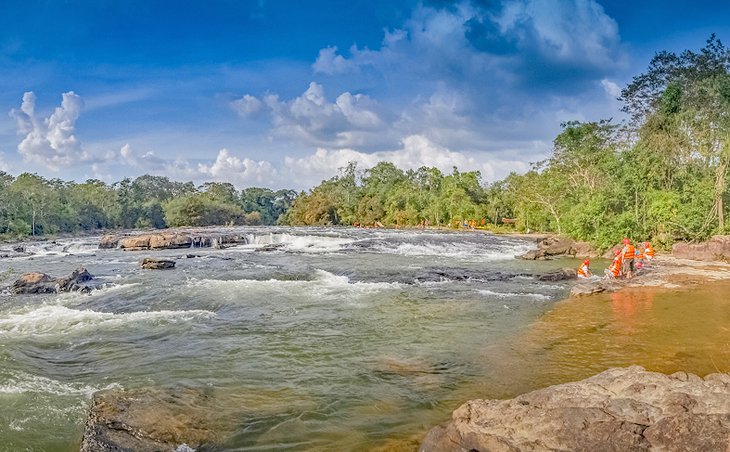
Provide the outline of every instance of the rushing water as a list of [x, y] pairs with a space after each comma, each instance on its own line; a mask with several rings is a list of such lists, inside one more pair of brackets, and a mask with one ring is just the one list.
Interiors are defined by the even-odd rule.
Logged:
[[[214, 399], [211, 417], [222, 433], [216, 450], [413, 450], [428, 428], [448, 420], [450, 412], [468, 398], [506, 396], [616, 365], [642, 364], [640, 351], [624, 359], [614, 350], [643, 344], [641, 339], [613, 345], [616, 336], [630, 336], [631, 324], [617, 331], [615, 325], [624, 321], [607, 300], [590, 302], [574, 313], [569, 302], [554, 304], [567, 295], [567, 283], [542, 283], [532, 276], [575, 262], [529, 262], [512, 258], [534, 247], [531, 242], [483, 234], [341, 229], [247, 228], [249, 244], [221, 250], [207, 249], [134, 252], [95, 249], [99, 239], [78, 239], [32, 245], [33, 257], [4, 260], [0, 266], [0, 285], [10, 283], [21, 273], [35, 270], [62, 277], [83, 264], [104, 287], [87, 295], [78, 293], [28, 296], [0, 295], [0, 449], [77, 451], [91, 393], [102, 388], [200, 388]], [[151, 255], [177, 258], [177, 269], [165, 271], [141, 271], [138, 260]], [[263, 245], [281, 243], [276, 251], [257, 252]]]

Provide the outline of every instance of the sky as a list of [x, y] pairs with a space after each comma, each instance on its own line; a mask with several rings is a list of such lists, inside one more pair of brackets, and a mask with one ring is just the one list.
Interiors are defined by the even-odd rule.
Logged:
[[619, 90], [645, 69], [655, 52], [701, 48], [711, 33], [730, 43], [730, 3], [710, 1], [486, 0], [353, 0], [343, 1], [227, 0], [87, 0], [7, 0], [0, 3], [0, 109], [0, 169], [13, 175], [25, 172], [66, 180], [100, 179], [108, 183], [147, 174], [200, 184], [210, 181], [230, 182], [239, 187], [310, 189], [354, 160], [362, 170], [387, 160], [404, 169], [433, 165], [448, 173], [455, 165], [461, 171], [479, 170], [485, 183], [493, 182], [547, 157], [564, 121], [622, 120]]

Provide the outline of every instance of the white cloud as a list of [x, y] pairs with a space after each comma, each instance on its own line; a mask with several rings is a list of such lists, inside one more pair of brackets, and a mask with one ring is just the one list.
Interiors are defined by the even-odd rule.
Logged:
[[255, 116], [263, 110], [264, 104], [258, 99], [252, 95], [246, 94], [241, 98], [233, 101], [231, 104], [234, 109], [240, 116], [248, 118]]
[[605, 92], [612, 96], [614, 98], [618, 98], [621, 94], [621, 89], [616, 83], [611, 81], [607, 79], [602, 79], [600, 82]]
[[247, 158], [240, 158], [230, 154], [228, 150], [224, 148], [219, 151], [215, 161], [211, 165], [201, 164], [198, 165], [198, 170], [201, 175], [209, 177], [215, 180], [231, 182], [235, 185], [242, 186], [257, 185], [269, 185], [277, 176], [277, 172], [273, 165], [267, 161], [257, 161]]
[[152, 151], [148, 151], [141, 155], [134, 151], [131, 145], [127, 143], [122, 147], [117, 155], [107, 156], [107, 159], [115, 160], [121, 163], [129, 166], [143, 169], [146, 171], [161, 170], [171, 165], [170, 162], [158, 156]]
[[351, 61], [347, 60], [342, 56], [337, 54], [337, 47], [328, 47], [320, 50], [316, 60], [312, 67], [315, 72], [327, 74], [343, 74], [356, 69], [356, 66]]
[[342, 93], [332, 102], [328, 101], [325, 95], [323, 86], [312, 81], [306, 91], [301, 95], [287, 101], [274, 94], [267, 95], [261, 100], [248, 94], [233, 102], [233, 107], [243, 116], [251, 116], [251, 113], [260, 111], [265, 106], [270, 111], [273, 127], [273, 132], [277, 135], [293, 139], [303, 144], [343, 148], [361, 145], [368, 141], [382, 140], [382, 127], [384, 122], [377, 111], [377, 103], [366, 95], [347, 92]]
[[44, 119], [40, 119], [35, 115], [36, 97], [33, 92], [26, 92], [19, 110], [12, 109], [10, 114], [16, 119], [18, 134], [24, 137], [18, 147], [18, 151], [26, 161], [34, 161], [54, 170], [88, 159], [88, 155], [83, 152], [79, 141], [75, 135], [75, 123], [79, 116], [83, 105], [81, 98], [73, 92], [63, 93], [61, 105], [55, 109], [51, 115]]

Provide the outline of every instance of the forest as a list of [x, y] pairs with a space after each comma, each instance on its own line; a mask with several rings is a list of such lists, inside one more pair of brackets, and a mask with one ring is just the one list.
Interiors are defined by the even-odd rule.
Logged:
[[484, 185], [479, 172], [461, 172], [455, 167], [450, 174], [428, 167], [405, 171], [386, 161], [361, 171], [354, 162], [341, 169], [338, 174], [306, 192], [249, 187], [239, 191], [230, 183], [210, 182], [197, 187], [191, 182], [174, 182], [165, 177], [147, 175], [110, 184], [95, 179], [77, 184], [26, 173], [16, 177], [0, 172], [0, 234], [12, 237], [119, 228], [160, 228], [180, 226], [281, 224], [308, 225], [458, 226], [473, 219], [479, 227], [560, 233], [607, 248], [625, 236], [666, 246], [677, 240], [698, 240], [730, 231], [725, 221], [728, 201], [728, 167], [730, 163], [730, 53], [713, 34], [699, 51], [657, 52], [645, 72], [634, 77], [619, 96], [628, 119], [617, 123], [610, 118], [591, 122], [567, 122], [554, 140], [550, 158], [533, 164], [527, 174], [511, 174], [503, 180]]

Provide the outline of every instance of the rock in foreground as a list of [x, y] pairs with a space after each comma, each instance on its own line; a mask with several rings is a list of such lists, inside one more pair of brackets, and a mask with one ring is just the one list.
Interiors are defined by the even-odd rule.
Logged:
[[191, 389], [159, 390], [146, 389], [133, 391], [106, 390], [95, 393], [93, 397], [81, 447], [81, 452], [109, 452], [114, 451], [157, 452], [169, 452], [180, 450], [198, 449], [203, 444], [215, 441], [215, 435], [209, 425], [211, 398], [202, 392]]
[[455, 410], [447, 427], [437, 427], [428, 432], [420, 451], [608, 451], [730, 451], [730, 374], [711, 374], [704, 378], [682, 372], [668, 375], [646, 371], [637, 365], [627, 368], [614, 368], [582, 381], [553, 386], [525, 394], [509, 400], [471, 400]]
[[11, 292], [15, 294], [33, 294], [78, 291], [87, 292], [93, 288], [81, 284], [91, 280], [94, 277], [83, 267], [79, 267], [66, 277], [54, 278], [46, 274], [37, 272], [32, 272], [23, 274], [14, 282], [10, 288]]

